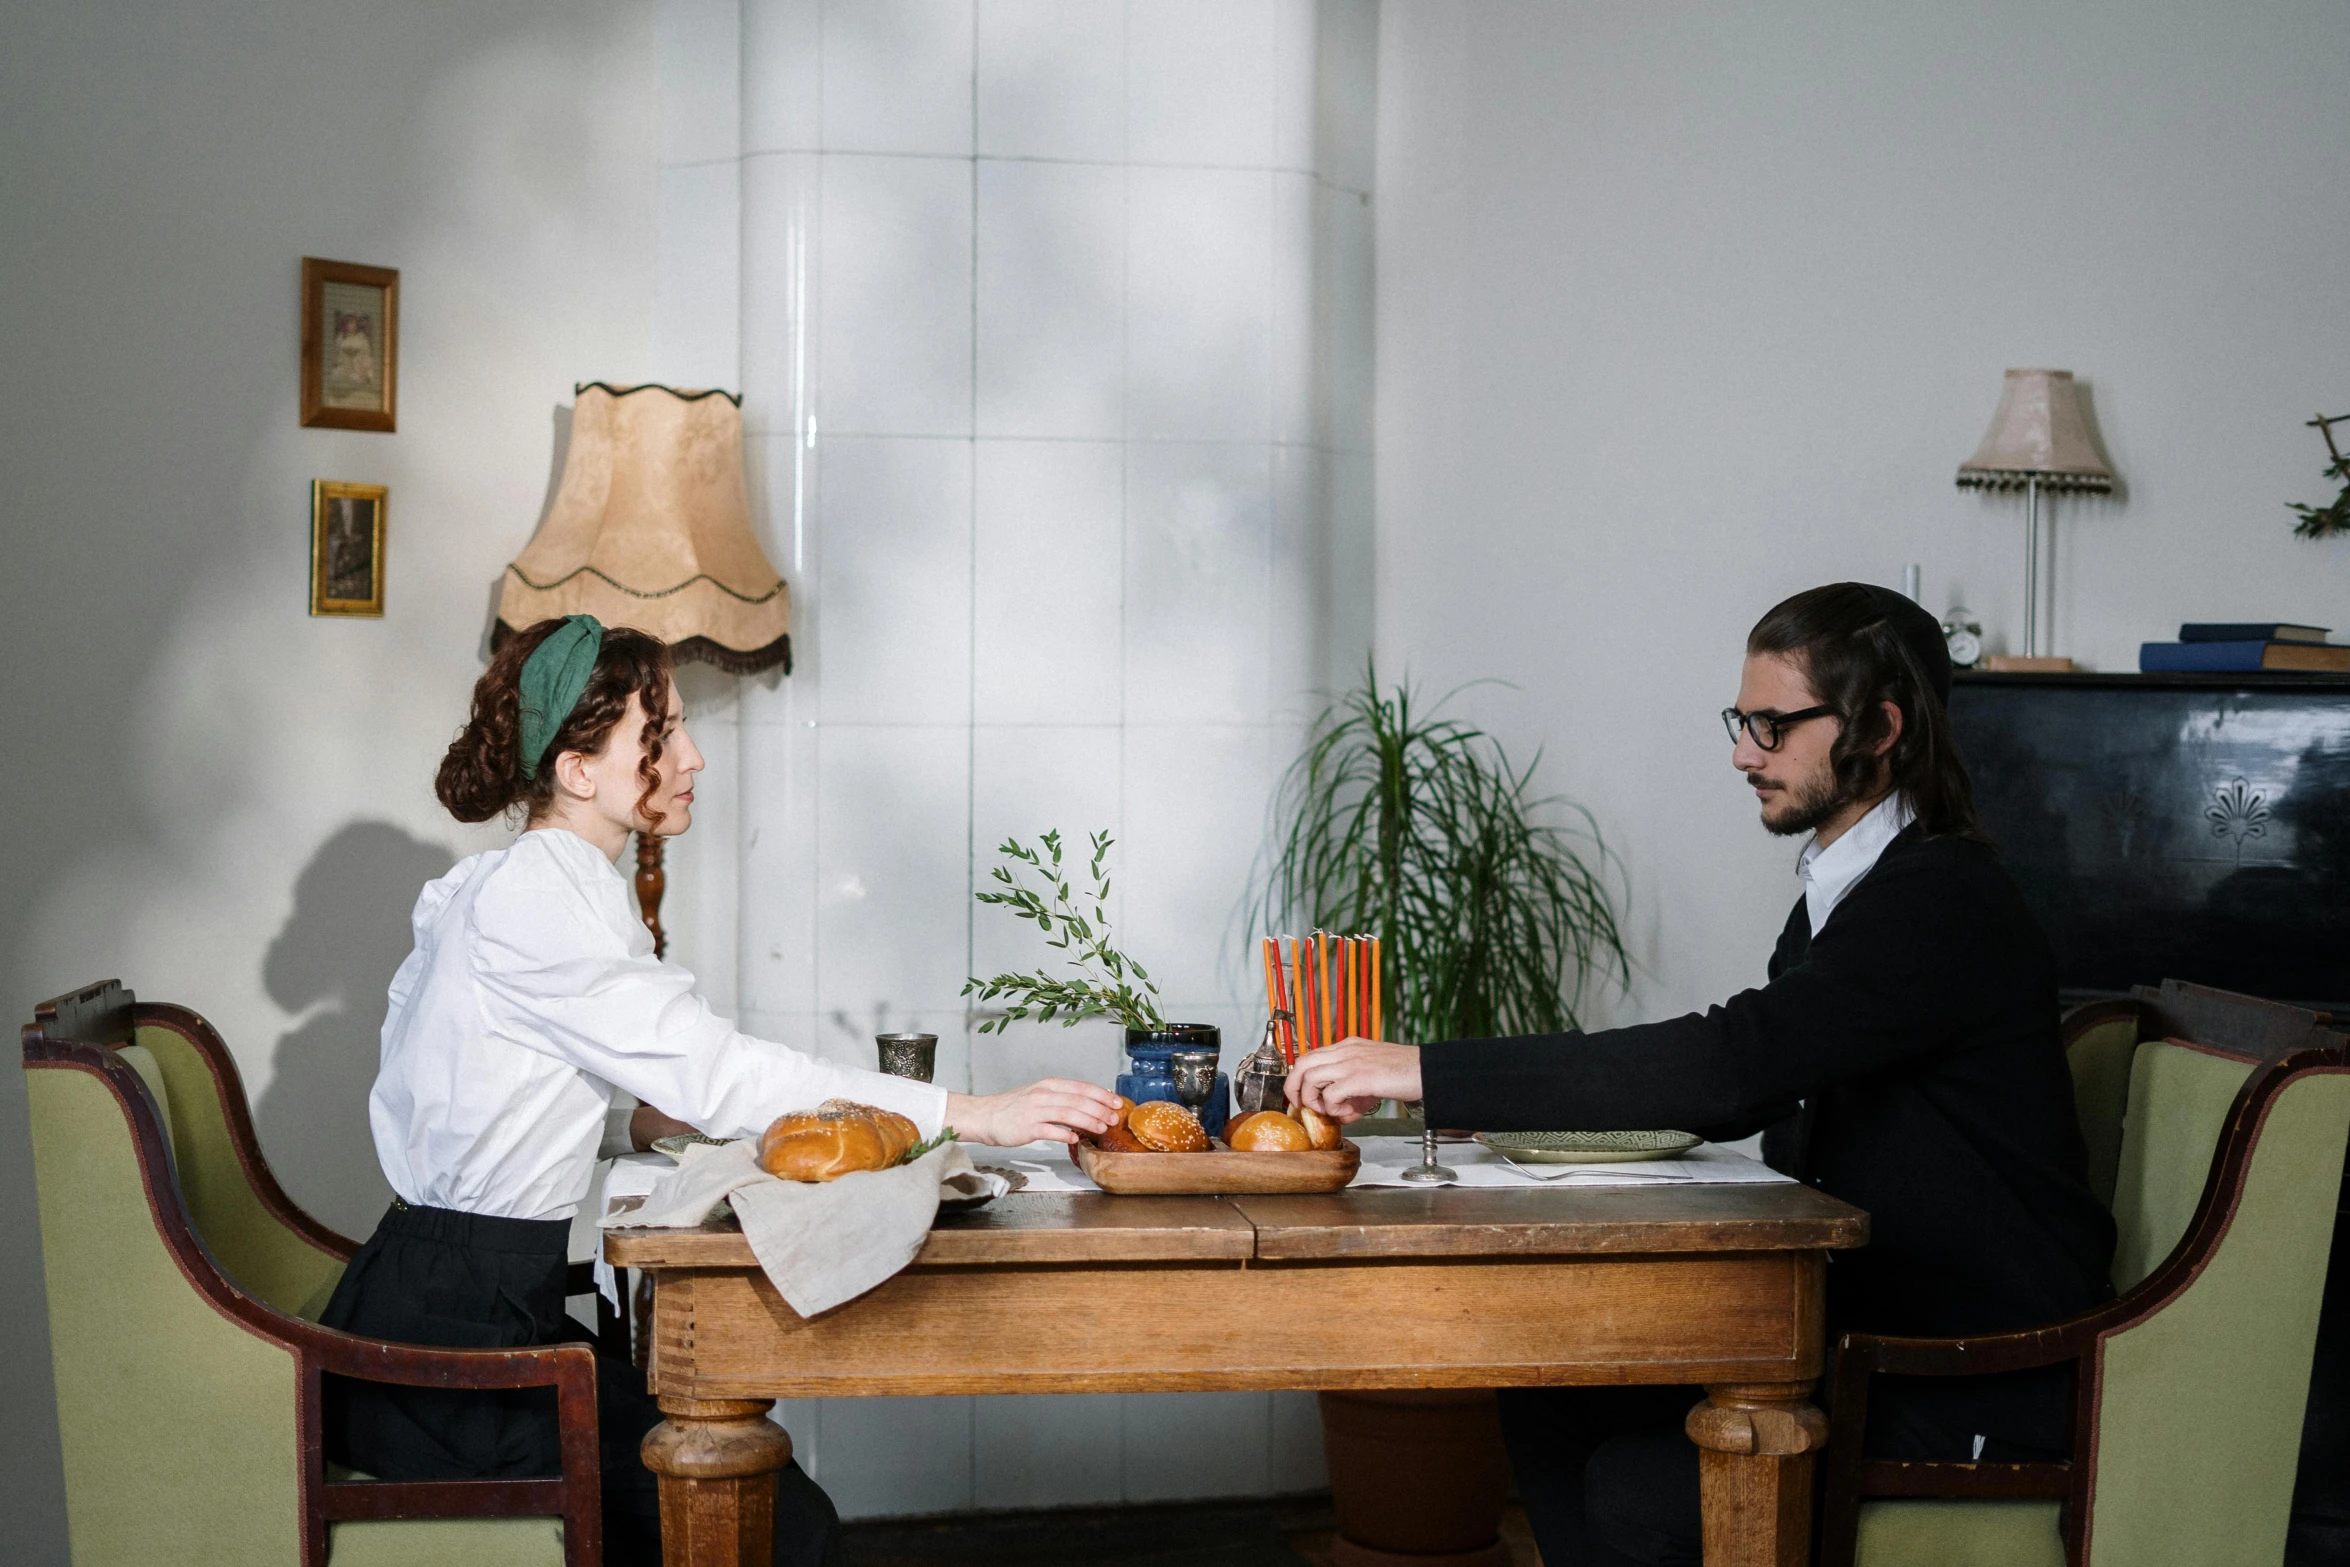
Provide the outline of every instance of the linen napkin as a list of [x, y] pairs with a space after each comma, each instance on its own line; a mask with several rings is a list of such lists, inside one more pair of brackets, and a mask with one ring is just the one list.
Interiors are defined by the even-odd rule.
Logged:
[[866, 1293], [903, 1269], [920, 1250], [943, 1199], [1000, 1195], [1007, 1182], [976, 1170], [959, 1142], [943, 1145], [910, 1164], [851, 1174], [824, 1184], [777, 1179], [757, 1165], [755, 1141], [746, 1139], [722, 1145], [690, 1145], [681, 1152], [677, 1169], [661, 1179], [638, 1207], [606, 1214], [602, 1227], [698, 1227], [731, 1206], [760, 1265], [787, 1304], [803, 1318], [816, 1315]]

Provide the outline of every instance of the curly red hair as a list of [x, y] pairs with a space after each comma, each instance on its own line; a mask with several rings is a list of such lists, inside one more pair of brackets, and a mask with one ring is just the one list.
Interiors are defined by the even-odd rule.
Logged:
[[652, 808], [668, 720], [672, 658], [666, 646], [648, 634], [628, 628], [607, 628], [586, 689], [547, 747], [534, 774], [521, 774], [520, 674], [527, 659], [564, 621], [548, 618], [514, 635], [500, 646], [474, 688], [470, 719], [443, 755], [434, 789], [441, 803], [460, 821], [478, 823], [521, 806], [528, 821], [540, 818], [553, 803], [556, 758], [564, 752], [601, 755], [634, 695], [644, 713], [638, 774], [644, 786], [636, 808], [658, 828], [663, 816]]

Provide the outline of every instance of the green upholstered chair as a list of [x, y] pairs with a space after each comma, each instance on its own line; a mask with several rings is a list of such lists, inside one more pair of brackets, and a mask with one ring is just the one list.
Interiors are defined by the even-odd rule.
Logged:
[[205, 1019], [183, 1006], [132, 1002], [132, 1042], [118, 1052], [138, 1068], [155, 1096], [190, 1222], [228, 1278], [280, 1311], [315, 1322], [358, 1244], [324, 1226], [295, 1205], [280, 1187], [261, 1152], [238, 1069], [220, 1036]]
[[[134, 1041], [120, 1051], [142, 1075], [158, 1104], [191, 1222], [229, 1277], [280, 1310], [316, 1321], [358, 1243], [332, 1230], [297, 1206], [276, 1181], [258, 1142], [238, 1068], [224, 1041], [208, 1021], [188, 1007], [137, 1001], [133, 1005]], [[597, 1341], [610, 1355], [628, 1357], [629, 1337], [625, 1318], [600, 1296], [596, 1297]], [[567, 1294], [594, 1293], [592, 1264], [578, 1263], [571, 1266]]]
[[2265, 1058], [2300, 1041], [2325, 1015], [2290, 1005], [2167, 979], [2159, 987], [2139, 986], [2131, 996], [2090, 1002], [2067, 1011], [2060, 1031], [2074, 1085], [2077, 1114], [2087, 1148], [2091, 1186], [2101, 1202], [2112, 1207], [2135, 1050], [2145, 1040], [2171, 1038], [2206, 1040]]
[[2111, 1208], [2126, 1114], [2132, 1062], [2138, 1045], [2145, 1039], [2163, 1037], [2147, 1003], [2132, 999], [2092, 1002], [2066, 1013], [2061, 1034], [2074, 1087], [2076, 1112], [2087, 1149], [2090, 1185], [2100, 1202]]
[[[2265, 1004], [2206, 992], [2196, 1023], [2231, 1040], [2138, 1038], [2144, 1029], [2182, 1021], [2162, 997], [2140, 997], [2137, 1010], [2089, 1019], [2102, 1050], [2128, 1057], [2126, 1075], [2099, 1060], [2087, 1076], [2110, 1096], [2117, 1075], [2124, 1109], [2105, 1165], [2118, 1230], [2114, 1300], [2076, 1318], [2032, 1330], [1957, 1341], [1846, 1335], [1837, 1347], [1833, 1424], [1825, 1468], [1821, 1562], [1841, 1567], [2141, 1567], [2276, 1563], [2282, 1556], [2350, 1109], [2350, 1066], [2340, 1037], [2314, 1025], [2312, 1013], [2281, 1021]], [[1871, 1377], [1990, 1374], [2069, 1364], [2076, 1392], [2071, 1453], [2066, 1461], [2034, 1464], [1888, 1462], [1863, 1458]]]
[[[274, 1181], [200, 1183], [191, 1172], [221, 1150], [208, 1087], [166, 1037], [173, 1030], [111, 981], [40, 1006], [23, 1042], [72, 1552], [78, 1567], [157, 1563], [362, 1567], [470, 1567], [470, 1563], [589, 1567], [601, 1560], [594, 1352], [584, 1344], [497, 1351], [418, 1348], [342, 1334], [311, 1321], [341, 1265], [328, 1231], [311, 1238], [297, 1209], [256, 1214], [247, 1204]], [[559, 1478], [401, 1483], [329, 1476], [321, 1440], [321, 1375], [453, 1389], [553, 1387], [563, 1435]], [[174, 1166], [189, 1170], [217, 1230], [201, 1229]]]

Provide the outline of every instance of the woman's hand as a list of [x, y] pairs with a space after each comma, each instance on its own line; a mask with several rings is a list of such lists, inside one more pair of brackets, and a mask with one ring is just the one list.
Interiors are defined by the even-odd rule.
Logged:
[[667, 1136], [696, 1133], [698, 1128], [669, 1116], [653, 1106], [641, 1104], [631, 1114], [629, 1130], [632, 1145], [636, 1152], [649, 1151], [656, 1139]]
[[1103, 1133], [1116, 1122], [1118, 1095], [1092, 1084], [1068, 1079], [1049, 1078], [1004, 1093], [980, 1096], [949, 1093], [945, 1123], [955, 1128], [961, 1140], [999, 1146], [1014, 1146], [1037, 1141], [1077, 1142], [1080, 1132]]
[[1310, 1108], [1343, 1124], [1357, 1120], [1388, 1099], [1410, 1102], [1423, 1098], [1419, 1047], [1351, 1038], [1304, 1054], [1287, 1075], [1286, 1090], [1290, 1102]]

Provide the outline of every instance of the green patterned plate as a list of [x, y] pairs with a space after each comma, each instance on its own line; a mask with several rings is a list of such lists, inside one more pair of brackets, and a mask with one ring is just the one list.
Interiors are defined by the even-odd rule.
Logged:
[[1477, 1141], [1514, 1162], [1541, 1163], [1582, 1163], [1627, 1162], [1671, 1158], [1701, 1144], [1703, 1139], [1687, 1132], [1666, 1130], [1638, 1131], [1477, 1133]]
[[698, 1144], [722, 1146], [736, 1139], [716, 1139], [697, 1132], [687, 1132], [654, 1139], [650, 1145], [650, 1149], [664, 1154], [674, 1159], [678, 1159], [686, 1147]]

